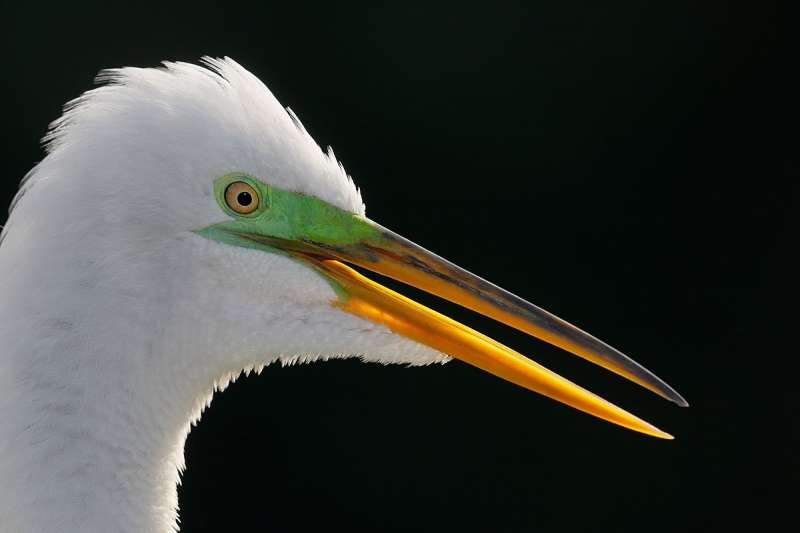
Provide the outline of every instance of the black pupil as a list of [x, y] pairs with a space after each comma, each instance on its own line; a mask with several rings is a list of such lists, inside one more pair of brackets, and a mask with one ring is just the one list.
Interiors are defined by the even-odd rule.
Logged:
[[251, 194], [243, 191], [238, 194], [236, 198], [239, 204], [245, 207], [249, 206], [253, 200]]

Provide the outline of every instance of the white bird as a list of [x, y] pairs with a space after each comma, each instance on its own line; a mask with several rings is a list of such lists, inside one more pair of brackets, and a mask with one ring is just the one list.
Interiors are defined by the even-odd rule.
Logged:
[[344, 261], [404, 281], [492, 317], [602, 365], [684, 406], [686, 402], [661, 380], [614, 349], [519, 298], [455, 266], [365, 218], [360, 192], [330, 151], [323, 153], [290, 110], [285, 110], [258, 79], [230, 59], [204, 59], [207, 67], [171, 62], [158, 69], [121, 68], [102, 72], [98, 79], [106, 83], [68, 104], [45, 138], [48, 155], [25, 177], [11, 210], [0, 247], [0, 529], [4, 532], [167, 532], [177, 530], [177, 490], [186, 436], [214, 395], [242, 372], [256, 371], [275, 361], [287, 363], [356, 356], [366, 361], [423, 365], [457, 357], [506, 379], [623, 426], [659, 437], [670, 436], [494, 341], [378, 285], [343, 265]]

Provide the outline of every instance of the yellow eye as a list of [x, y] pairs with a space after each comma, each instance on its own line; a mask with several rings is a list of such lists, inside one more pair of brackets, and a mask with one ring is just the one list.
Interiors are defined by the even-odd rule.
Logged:
[[247, 183], [242, 181], [238, 181], [230, 184], [226, 189], [225, 194], [225, 199], [226, 203], [230, 209], [239, 214], [249, 214], [253, 212], [258, 208], [259, 202], [259, 198], [255, 189]]

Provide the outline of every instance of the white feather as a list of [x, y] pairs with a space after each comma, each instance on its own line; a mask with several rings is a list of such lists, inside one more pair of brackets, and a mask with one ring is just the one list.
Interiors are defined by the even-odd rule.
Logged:
[[315, 272], [281, 256], [224, 245], [196, 235], [193, 231], [230, 219], [216, 204], [212, 184], [217, 177], [239, 170], [276, 187], [312, 195], [348, 211], [365, 213], [359, 192], [336, 159], [319, 148], [293, 114], [287, 113], [259, 80], [230, 59], [204, 59], [210, 69], [182, 63], [167, 63], [160, 69], [125, 68], [103, 72], [98, 79], [108, 83], [71, 102], [46, 138], [48, 156], [27, 175], [5, 228], [0, 253], [0, 529], [4, 532], [165, 532], [177, 530], [177, 484], [186, 436], [217, 388], [224, 388], [235, 376], [278, 360], [289, 363], [355, 355], [370, 361], [422, 364], [447, 361], [444, 355], [329, 305], [335, 293]]

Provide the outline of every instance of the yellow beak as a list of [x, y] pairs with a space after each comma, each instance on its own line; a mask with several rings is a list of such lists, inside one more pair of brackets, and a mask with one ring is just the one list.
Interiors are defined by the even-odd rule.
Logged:
[[304, 239], [300, 241], [258, 236], [260, 242], [284, 250], [336, 282], [345, 291], [332, 305], [369, 320], [385, 325], [394, 332], [457, 358], [509, 381], [621, 426], [660, 438], [671, 439], [670, 435], [541, 366], [518, 353], [471, 329], [366, 278], [339, 261], [345, 261], [417, 287], [495, 319], [571, 352], [617, 373], [682, 406], [688, 405], [682, 397], [664, 382], [628, 357], [581, 330], [512, 294], [452, 264], [386, 229], [372, 223], [382, 237], [378, 241], [344, 245], [333, 245]]

